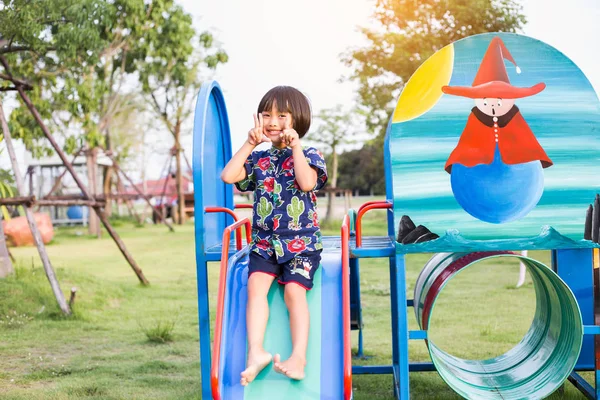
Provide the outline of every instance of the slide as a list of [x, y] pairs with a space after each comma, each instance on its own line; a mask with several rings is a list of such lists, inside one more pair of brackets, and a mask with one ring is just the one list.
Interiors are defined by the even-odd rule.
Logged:
[[[225, 400], [291, 400], [338, 400], [344, 398], [344, 366], [342, 292], [342, 258], [340, 252], [323, 250], [320, 268], [315, 275], [314, 287], [308, 294], [308, 301], [311, 317], [311, 323], [307, 359], [306, 378], [301, 381], [294, 381], [274, 371], [272, 363], [263, 370], [251, 384], [245, 387], [240, 385], [240, 373], [245, 369], [247, 344], [246, 335], [246, 317], [248, 266], [248, 248], [229, 258], [218, 361], [213, 358], [213, 367], [219, 375], [212, 379], [214, 398], [215, 386], [218, 386], [218, 398]], [[283, 286], [274, 283], [269, 293], [270, 315], [265, 337], [265, 349], [273, 354], [278, 353], [285, 359], [291, 354], [291, 340], [288, 315], [283, 296]], [[215, 333], [215, 342], [219, 339]]]

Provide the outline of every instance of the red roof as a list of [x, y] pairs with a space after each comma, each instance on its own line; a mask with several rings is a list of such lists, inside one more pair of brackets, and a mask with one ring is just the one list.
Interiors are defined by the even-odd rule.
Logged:
[[[171, 196], [176, 194], [176, 181], [174, 177], [169, 177], [165, 189], [165, 182], [168, 178], [163, 178], [156, 180], [148, 180], [145, 182], [146, 190], [146, 194], [153, 196], [162, 196], [164, 192], [166, 196]], [[192, 180], [188, 178], [184, 175], [182, 178], [184, 193], [193, 193], [193, 190], [188, 190], [191, 186]], [[136, 190], [129, 185], [125, 187], [123, 194], [138, 194]], [[141, 182], [135, 185], [142, 191], [144, 186]]]
[[[167, 197], [174, 196], [176, 195], [176, 183], [174, 177], [168, 179], [166, 190], [164, 189], [165, 185], [165, 177], [157, 180], [146, 180], [146, 194], [153, 196], [162, 196], [164, 192]], [[182, 180], [183, 182], [184, 193], [193, 193], [193, 191], [189, 190], [192, 186], [193, 181], [184, 175]], [[130, 185], [126, 185], [123, 194], [129, 194], [134, 195], [139, 194]], [[249, 193], [239, 191], [234, 184], [233, 191], [235, 195], [246, 195]], [[143, 192], [143, 186], [140, 182], [135, 185]]]

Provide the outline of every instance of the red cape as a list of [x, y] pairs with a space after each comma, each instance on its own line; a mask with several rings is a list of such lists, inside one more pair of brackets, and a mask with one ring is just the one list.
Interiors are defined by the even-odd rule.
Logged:
[[[496, 144], [498, 144], [502, 161], [506, 164], [519, 164], [539, 160], [544, 168], [550, 167], [553, 163], [537, 140], [518, 109], [505, 126], [501, 121], [498, 127], [489, 126], [482, 122], [474, 113], [480, 110], [475, 109], [470, 114], [465, 128], [456, 147], [452, 152], [445, 165], [445, 170], [450, 173], [453, 164], [458, 163], [468, 167], [472, 167], [479, 164], [492, 164]], [[492, 125], [491, 117], [480, 114], [481, 118], [488, 117]]]

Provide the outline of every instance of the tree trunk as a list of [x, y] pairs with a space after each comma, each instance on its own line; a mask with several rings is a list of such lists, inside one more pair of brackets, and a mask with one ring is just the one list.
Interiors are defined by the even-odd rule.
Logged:
[[[37, 248], [47, 277], [58, 304], [64, 314], [70, 315], [71, 311], [66, 302], [64, 295], [61, 290], [48, 256], [43, 241], [32, 212], [30, 208], [25, 206], [25, 215], [31, 231], [34, 242]], [[13, 170], [17, 187], [17, 195], [25, 195], [24, 185], [12, 143], [12, 139], [5, 117], [1, 101], [0, 103], [0, 121], [6, 144]]]
[[[93, 198], [95, 198], [97, 194], [97, 148], [93, 148], [95, 149], [90, 149], [87, 153], [87, 163], [88, 185], [90, 191]], [[88, 232], [90, 235], [94, 235], [100, 238], [101, 234], [99, 219], [93, 208], [89, 206], [89, 211]]]
[[11, 275], [14, 271], [11, 260], [6, 243], [5, 236], [3, 228], [3, 223], [2, 214], [0, 211], [0, 278], [4, 278], [9, 275]]
[[[335, 146], [332, 146], [332, 158], [331, 177], [330, 184], [332, 189], [337, 189], [337, 179], [338, 159]], [[335, 192], [328, 192], [328, 203], [325, 218], [326, 223], [330, 221], [333, 216], [333, 204], [335, 200]]]
[[338, 154], [337, 156], [335, 145], [332, 149], [333, 154], [332, 155], [331, 181], [331, 185], [333, 188], [337, 188], [338, 172]]
[[180, 145], [181, 123], [182, 122], [178, 121], [175, 127], [175, 131], [176, 169], [176, 186], [178, 202], [178, 217], [177, 221], [180, 226], [185, 222], [185, 203], [182, 172], [181, 163], [181, 147]]

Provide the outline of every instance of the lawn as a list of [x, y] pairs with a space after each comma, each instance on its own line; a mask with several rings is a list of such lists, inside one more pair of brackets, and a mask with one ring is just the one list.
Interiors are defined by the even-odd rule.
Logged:
[[[193, 225], [178, 226], [173, 234], [163, 226], [136, 227], [126, 222], [114, 224], [151, 284], [143, 288], [107, 234], [99, 240], [82, 235], [82, 229], [60, 229], [48, 249], [63, 291], [68, 294], [72, 286], [78, 288], [73, 317], [63, 318], [54, 301], [35, 248], [12, 249], [17, 261], [15, 276], [0, 281], [0, 398], [13, 400], [114, 399], [200, 399], [199, 358]], [[439, 346], [455, 355], [470, 358], [485, 358], [501, 354], [519, 341], [528, 327], [534, 310], [534, 293], [530, 280], [523, 288], [515, 289], [519, 265], [512, 260], [485, 264], [467, 271], [455, 278], [442, 293], [436, 306], [430, 336]], [[389, 364], [391, 351], [388, 264], [386, 260], [361, 260], [361, 279], [367, 360], [355, 360], [355, 364]], [[435, 373], [411, 373], [411, 393], [413, 399], [460, 399]], [[392, 386], [390, 376], [354, 376], [355, 400], [392, 399]], [[412, 299], [412, 288], [421, 268], [428, 259], [428, 255], [414, 255], [407, 258], [408, 296]], [[365, 225], [365, 234], [384, 234], [383, 211], [376, 211], [368, 215]], [[411, 359], [419, 361], [428, 361], [427, 349], [422, 341], [411, 341]], [[209, 267], [211, 306], [216, 305], [217, 264]], [[584, 399], [581, 395], [567, 383], [565, 393], [552, 395], [551, 399]], [[533, 252], [530, 256], [549, 264], [549, 253]], [[324, 234], [338, 234], [340, 222], [336, 222]], [[411, 308], [411, 327], [417, 328]]]

